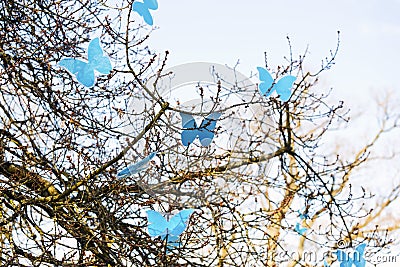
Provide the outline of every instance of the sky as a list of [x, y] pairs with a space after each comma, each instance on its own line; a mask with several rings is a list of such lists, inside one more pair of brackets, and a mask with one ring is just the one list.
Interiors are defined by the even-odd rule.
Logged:
[[215, 0], [189, 1], [173, 0], [163, 1], [159, 0], [159, 10], [153, 12], [154, 26], [159, 27], [151, 36], [149, 43], [153, 49], [159, 52], [169, 50], [170, 54], [168, 66], [197, 61], [213, 62], [233, 66], [240, 60], [238, 70], [247, 75], [256, 71], [256, 66], [264, 66], [264, 51], [268, 54], [270, 68], [285, 63], [283, 57], [288, 55], [289, 50], [286, 36], [290, 37], [294, 55], [302, 54], [309, 45], [309, 52], [306, 66], [312, 70], [318, 70], [322, 59], [329, 55], [329, 51], [335, 49], [337, 38], [337, 31], [340, 30], [340, 48], [335, 67], [323, 76], [327, 85], [332, 86], [339, 92], [350, 99], [355, 95], [369, 94], [371, 90], [378, 91], [400, 89], [395, 79], [397, 75], [397, 64], [400, 58], [400, 0], [356, 0], [338, 0], [334, 1], [314, 0], [297, 1], [293, 0], [271, 1], [256, 0], [250, 1]]
[[[289, 49], [286, 37], [290, 37], [294, 57], [302, 53], [309, 47], [305, 66], [311, 71], [317, 71], [321, 64], [321, 60], [328, 56], [330, 50], [335, 50], [337, 41], [337, 31], [340, 31], [340, 45], [336, 63], [332, 69], [321, 74], [320, 85], [324, 91], [328, 88], [334, 88], [332, 95], [336, 99], [344, 100], [347, 107], [351, 108], [353, 114], [361, 115], [356, 128], [356, 134], [368, 137], [371, 119], [376, 113], [375, 103], [377, 99], [389, 91], [395, 107], [399, 107], [400, 87], [397, 81], [399, 69], [397, 65], [400, 60], [400, 0], [306, 0], [302, 1], [294, 0], [269, 1], [265, 0], [242, 1], [226, 0], [185, 0], [159, 0], [159, 10], [152, 11], [155, 29], [152, 33], [148, 45], [160, 54], [167, 49], [170, 53], [167, 67], [194, 62], [208, 62], [226, 64], [232, 67], [239, 61], [238, 70], [245, 75], [255, 74], [258, 66], [264, 66], [264, 52], [267, 52], [269, 66], [273, 69], [285, 63], [284, 57], [289, 55]], [[381, 264], [380, 267], [398, 266], [395, 264]]]

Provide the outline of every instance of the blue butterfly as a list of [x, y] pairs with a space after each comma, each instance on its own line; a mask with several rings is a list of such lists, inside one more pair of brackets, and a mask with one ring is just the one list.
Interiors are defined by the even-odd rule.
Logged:
[[304, 235], [304, 234], [307, 230], [307, 228], [304, 228], [300, 226], [300, 223], [296, 223], [295, 227], [295, 231], [300, 235]]
[[186, 223], [194, 211], [193, 209], [186, 209], [181, 211], [175, 215], [168, 221], [162, 216], [159, 212], [151, 210], [146, 211], [148, 219], [149, 224], [148, 225], [148, 231], [151, 237], [156, 237], [160, 236], [162, 240], [166, 240], [169, 248], [175, 247], [180, 245], [179, 241], [179, 235], [183, 233], [187, 227]]
[[157, 0], [144, 0], [143, 3], [139, 2], [134, 2], [132, 7], [133, 11], [137, 12], [140, 16], [142, 16], [145, 22], [149, 25], [153, 25], [153, 19], [150, 13], [149, 9], [154, 10], [158, 9], [158, 5]]
[[290, 75], [282, 77], [278, 82], [274, 83], [274, 80], [271, 75], [266, 69], [261, 67], [257, 67], [257, 69], [259, 73], [259, 78], [261, 82], [258, 86], [261, 94], [262, 95], [267, 97], [272, 94], [273, 91], [276, 91], [282, 101], [288, 101], [291, 95], [291, 89], [296, 79], [296, 77]]
[[366, 245], [364, 243], [357, 246], [354, 253], [353, 252], [353, 257], [351, 257], [346, 253], [343, 251], [338, 249], [335, 253], [336, 253], [338, 261], [341, 262], [339, 267], [349, 267], [353, 266], [353, 264], [357, 267], [365, 267], [366, 261], [363, 256]]
[[146, 169], [149, 167], [149, 162], [156, 156], [157, 152], [153, 152], [142, 160], [138, 162], [127, 167], [118, 173], [117, 176], [118, 179], [122, 179], [130, 176]]
[[57, 64], [67, 69], [71, 73], [75, 75], [78, 81], [83, 85], [87, 87], [92, 87], [95, 83], [95, 76], [94, 69], [102, 74], [108, 74], [112, 71], [112, 66], [110, 61], [108, 57], [103, 56], [103, 51], [100, 46], [99, 38], [94, 38], [89, 44], [87, 52], [88, 54], [88, 61], [87, 63], [81, 60], [72, 58], [64, 58]]
[[181, 136], [182, 142], [184, 146], [189, 146], [198, 136], [202, 146], [209, 146], [211, 143], [214, 136], [214, 132], [218, 118], [221, 116], [221, 113], [211, 113], [208, 117], [204, 119], [199, 128], [197, 125], [195, 119], [190, 114], [180, 113], [182, 120], [182, 126], [185, 130], [182, 131]]
[[306, 219], [310, 219], [310, 217], [308, 213], [304, 213], [299, 210], [297, 212], [299, 215], [300, 219], [304, 219], [302, 220]]

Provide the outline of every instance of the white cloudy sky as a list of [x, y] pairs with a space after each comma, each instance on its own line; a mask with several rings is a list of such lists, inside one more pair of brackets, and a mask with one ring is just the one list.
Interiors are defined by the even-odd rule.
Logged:
[[[285, 63], [283, 57], [288, 55], [287, 35], [291, 38], [294, 55], [302, 54], [309, 44], [309, 52], [306, 67], [312, 70], [318, 70], [322, 59], [329, 55], [330, 49], [335, 49], [337, 38], [337, 31], [340, 30], [341, 44], [335, 66], [321, 77], [321, 86], [327, 88], [334, 87], [333, 98], [345, 100], [346, 105], [352, 109], [353, 114], [361, 113], [365, 116], [357, 123], [357, 129], [362, 132], [362, 137], [368, 138], [371, 118], [376, 113], [375, 99], [390, 90], [394, 99], [400, 99], [400, 87], [397, 80], [400, 75], [398, 65], [400, 61], [400, 0], [337, 0], [333, 1], [321, 0], [284, 0], [274, 1], [260, 0], [246, 1], [224, 0], [159, 0], [159, 9], [153, 12], [154, 26], [158, 27], [151, 36], [149, 44], [151, 48], [159, 52], [170, 50], [168, 67], [191, 62], [213, 62], [233, 66], [240, 59], [239, 71], [246, 75], [256, 72], [256, 67], [264, 65], [264, 52], [268, 52], [269, 66], [273, 68]], [[383, 263], [380, 267], [397, 266]], [[400, 100], [394, 105], [400, 107]]]

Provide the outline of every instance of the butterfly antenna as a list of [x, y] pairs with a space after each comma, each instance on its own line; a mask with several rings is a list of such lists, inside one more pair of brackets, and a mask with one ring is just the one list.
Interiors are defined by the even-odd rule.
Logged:
[[266, 70], [268, 67], [268, 61], [267, 52], [264, 52], [264, 58]]

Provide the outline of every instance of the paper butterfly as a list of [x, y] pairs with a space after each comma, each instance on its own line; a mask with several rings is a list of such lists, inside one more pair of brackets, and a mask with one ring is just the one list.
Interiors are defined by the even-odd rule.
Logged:
[[130, 176], [146, 169], [149, 167], [149, 163], [151, 159], [152, 159], [156, 156], [157, 152], [153, 152], [142, 160], [138, 162], [127, 167], [118, 173], [117, 176], [118, 179], [122, 179]]
[[95, 83], [95, 75], [94, 70], [95, 70], [102, 74], [108, 74], [111, 72], [112, 68], [111, 62], [107, 56], [103, 56], [103, 51], [100, 46], [99, 38], [94, 38], [89, 44], [87, 52], [88, 54], [88, 63], [81, 60], [72, 58], [64, 58], [57, 64], [67, 69], [71, 73], [76, 76], [77, 80], [83, 85], [87, 87], [92, 87]]
[[365, 267], [366, 261], [363, 256], [366, 245], [367, 244], [361, 244], [356, 247], [356, 248], [353, 254], [353, 257], [350, 257], [347, 252], [346, 254], [344, 251], [338, 249], [335, 253], [336, 253], [338, 261], [341, 262], [339, 267], [352, 267], [353, 265], [357, 267]]
[[154, 10], [158, 9], [158, 5], [157, 0], [144, 0], [143, 3], [139, 2], [134, 2], [132, 7], [133, 11], [137, 12], [140, 16], [142, 16], [145, 22], [149, 25], [153, 25], [153, 19], [150, 13], [149, 9]]
[[166, 240], [170, 248], [175, 246], [179, 246], [179, 235], [183, 233], [187, 227], [186, 223], [194, 211], [193, 209], [186, 209], [181, 211], [177, 214], [172, 217], [169, 221], [164, 218], [159, 212], [151, 210], [146, 211], [148, 219], [149, 224], [148, 225], [148, 231], [151, 237], [156, 237], [160, 236], [162, 240]]
[[297, 77], [289, 75], [285, 76], [278, 80], [278, 82], [274, 83], [274, 80], [271, 75], [266, 69], [261, 67], [257, 67], [257, 69], [259, 73], [259, 78], [261, 82], [258, 87], [260, 91], [261, 95], [268, 97], [270, 95], [275, 91], [279, 96], [282, 101], [288, 101], [291, 95], [291, 89]]
[[304, 228], [300, 226], [300, 223], [296, 223], [295, 228], [295, 230], [298, 234], [303, 235], [307, 230], [307, 228]]
[[310, 219], [310, 217], [308, 213], [304, 213], [299, 210], [297, 212], [299, 215], [300, 219], [304, 219], [302, 220], [306, 219]]
[[199, 128], [197, 125], [195, 119], [190, 114], [180, 113], [182, 120], [182, 126], [184, 130], [182, 131], [181, 136], [182, 142], [184, 146], [188, 146], [198, 137], [202, 146], [209, 146], [211, 143], [214, 136], [214, 132], [218, 118], [222, 115], [219, 113], [213, 113], [203, 120]]

